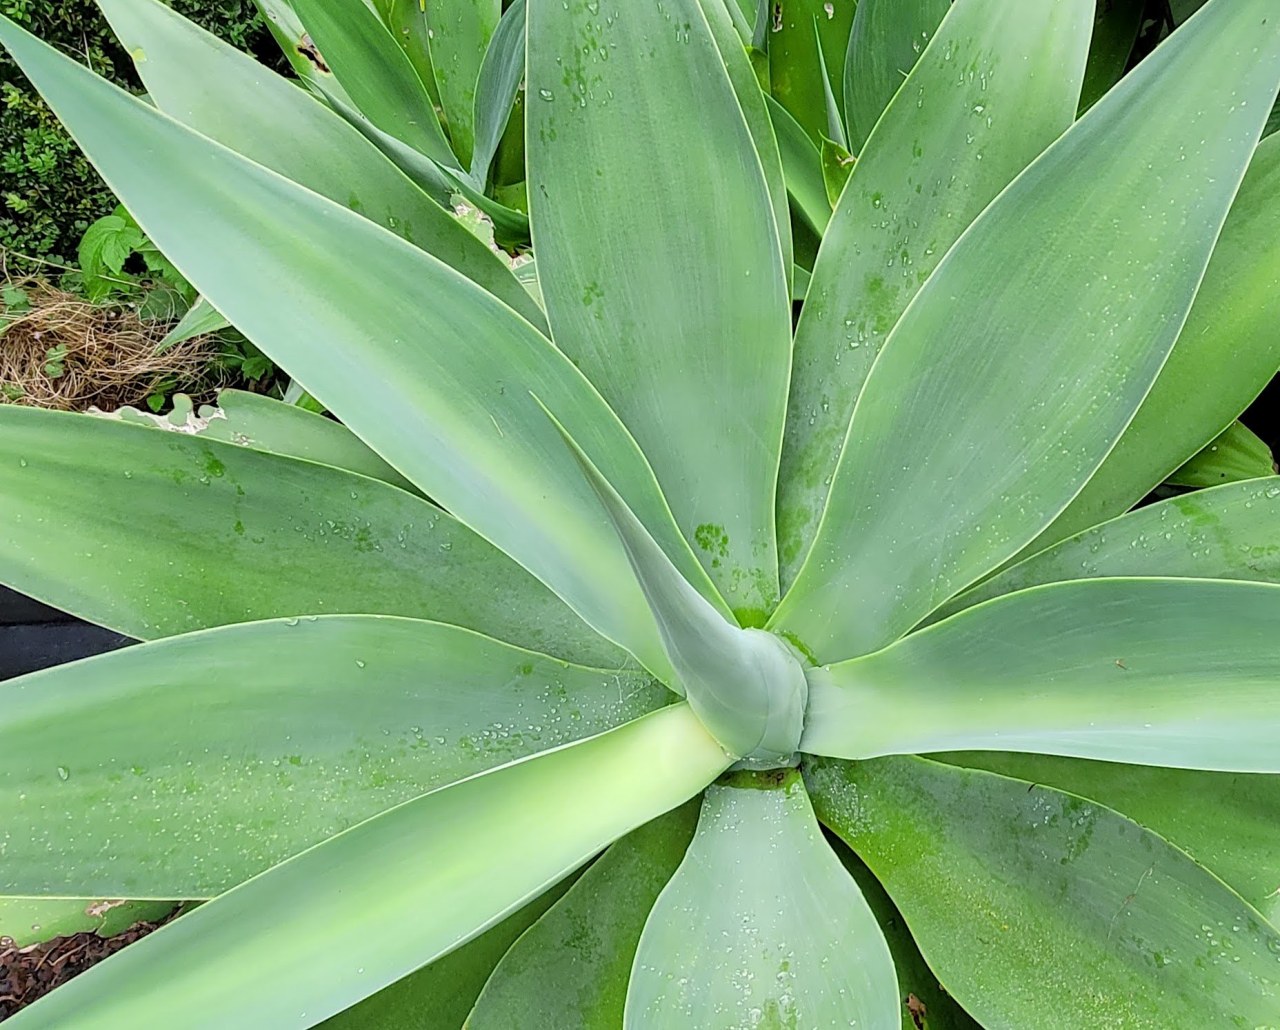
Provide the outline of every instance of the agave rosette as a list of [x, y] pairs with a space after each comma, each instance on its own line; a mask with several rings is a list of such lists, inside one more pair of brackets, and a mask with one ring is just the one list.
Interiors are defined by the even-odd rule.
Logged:
[[[466, 241], [381, 135], [429, 148], [421, 116], [359, 76], [321, 103], [204, 34], [154, 0], [100, 0], [139, 67], [155, 107], [115, 89], [5, 21], [0, 36], [148, 234], [215, 308], [342, 421], [240, 394], [178, 433], [92, 417], [0, 408], [0, 580], [146, 643], [9, 683], [0, 694], [0, 916], [112, 898], [210, 900], [22, 1012], [13, 1027], [234, 1026], [911, 1026], [1274, 1026], [1280, 1019], [1276, 814], [1280, 809], [1280, 586], [1275, 585], [1280, 478], [1257, 478], [1125, 512], [1233, 421], [1277, 368], [1280, 145], [1257, 141], [1280, 82], [1280, 23], [1269, 0], [1214, 0], [1077, 120], [1095, 7], [1089, 0], [957, 0], [898, 89], [826, 91], [859, 157], [824, 230], [797, 324], [790, 207], [813, 185], [787, 177], [783, 105], [763, 96], [743, 43], [750, 27], [717, 0], [528, 0], [525, 135], [537, 289], [526, 289], [494, 252]], [[882, 38], [885, 5], [865, 0], [851, 28], [850, 55]], [[308, 27], [357, 17], [345, 4], [294, 4]], [[407, 123], [357, 128], [344, 98]], [[360, 37], [333, 29], [327, 58]]]

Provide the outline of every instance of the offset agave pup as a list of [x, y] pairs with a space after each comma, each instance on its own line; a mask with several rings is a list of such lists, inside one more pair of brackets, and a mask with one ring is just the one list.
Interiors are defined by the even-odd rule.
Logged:
[[[794, 332], [792, 239], [782, 155], [736, 22], [719, 0], [528, 0], [525, 134], [539, 304], [498, 261], [447, 249], [448, 224], [353, 111], [283, 83], [152, 0], [102, 0], [156, 106], [120, 92], [5, 21], [0, 36], [147, 232], [210, 302], [344, 423], [244, 395], [177, 433], [85, 416], [0, 408], [0, 580], [147, 643], [0, 687], [0, 888], [8, 914], [116, 899], [211, 899], [18, 1014], [14, 1029], [37, 1027], [873, 1027], [1280, 1027], [1280, 685], [1280, 478], [1255, 479], [1124, 512], [1234, 419], [1277, 367], [1280, 144], [1257, 141], [1280, 84], [1280, 15], [1272, 0], [1214, 0], [1076, 121], [1095, 5], [1089, 0], [957, 0], [883, 113], [858, 123], [859, 158], [830, 218]], [[893, 6], [863, 0], [849, 50], [877, 45], [869, 25]], [[306, 0], [301, 19], [344, 6]]]

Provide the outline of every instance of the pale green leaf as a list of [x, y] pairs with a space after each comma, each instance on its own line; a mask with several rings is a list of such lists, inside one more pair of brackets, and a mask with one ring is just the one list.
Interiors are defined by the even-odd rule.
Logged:
[[459, 624], [517, 644], [590, 664], [619, 667], [627, 656], [598, 637], [550, 592], [508, 558], [427, 501], [363, 476], [183, 433], [163, 433], [92, 417], [0, 405], [0, 582], [119, 632], [148, 640], [218, 625], [284, 616], [350, 613], [403, 615]]
[[843, 86], [848, 137], [854, 149], [860, 151], [878, 120], [915, 65], [949, 8], [951, 0], [859, 0], [852, 24], [844, 69]]
[[[836, 206], [858, 159], [850, 154], [843, 145], [828, 139], [823, 139], [821, 149], [821, 165], [827, 202], [832, 208]], [[814, 304], [820, 303], [821, 298], [815, 295]], [[785, 521], [781, 531], [786, 532]]]
[[765, 97], [780, 153], [787, 189], [797, 212], [818, 235], [824, 232], [831, 215], [831, 207], [826, 193], [821, 155], [819, 149], [785, 108], [770, 97]]
[[763, 171], [769, 192], [774, 223], [777, 230], [789, 289], [793, 270], [792, 234], [786, 182], [778, 143], [766, 101], [746, 50], [741, 44], [725, 8], [725, 0], [701, 0], [701, 7], [731, 82]]
[[525, 0], [515, 0], [503, 14], [494, 31], [480, 67], [475, 88], [474, 113], [474, 144], [470, 166], [472, 182], [482, 188], [487, 180], [493, 159], [508, 124], [525, 71], [525, 33], [526, 25]]
[[405, 53], [435, 106], [439, 107], [440, 102], [430, 55], [430, 41], [425, 9], [425, 0], [378, 0], [377, 6], [385, 25]]
[[1100, 579], [1054, 584], [1000, 597], [914, 634], [880, 652], [810, 672], [810, 701], [801, 748], [808, 752], [850, 759], [956, 750], [1022, 751], [1180, 768], [1280, 773], [1280, 637], [1274, 632], [1280, 618], [1280, 585], [1189, 579]]
[[323, 1030], [459, 1030], [495, 967], [516, 941], [561, 897], [574, 881], [572, 875], [466, 944], [322, 1023]]
[[178, 322], [164, 337], [156, 347], [156, 353], [161, 353], [178, 344], [202, 335], [218, 332], [229, 327], [230, 323], [203, 297], [199, 297]]
[[1239, 421], [1235, 421], [1200, 452], [1169, 476], [1167, 482], [1173, 485], [1201, 488], [1275, 475], [1276, 463], [1268, 445]]
[[710, 733], [735, 757], [771, 764], [791, 758], [805, 718], [806, 686], [803, 670], [785, 644], [773, 635], [755, 628], [739, 628], [683, 578], [619, 496], [566, 432], [564, 438], [616, 529], [637, 580], [650, 607], [675, 678], [667, 682], [687, 699]]
[[180, 16], [158, 0], [99, 0], [124, 47], [137, 55], [137, 70], [157, 107], [183, 124], [306, 187], [383, 225], [472, 279], [543, 330], [545, 318], [500, 259], [412, 182], [344, 119], [289, 82]]
[[1134, 1030], [1149, 1028], [1268, 1027], [1275, 1024], [1280, 987], [1280, 935], [1222, 882], [1156, 835], [1102, 805], [1026, 782], [909, 757], [862, 763], [811, 761], [805, 773], [819, 818], [843, 837], [876, 874], [906, 919], [927, 961], [952, 995], [984, 1026], [1042, 1030]]
[[831, 219], [797, 329], [790, 404], [779, 491], [779, 544], [785, 582], [792, 580], [813, 539], [862, 386], [887, 337], [948, 249], [989, 202], [1073, 121], [1093, 8], [1090, 0], [1031, 5], [1020, 0], [961, 0], [949, 15], [858, 158], [856, 169], [823, 150], [829, 193], [839, 197], [847, 178], [852, 184]]
[[823, 839], [798, 771], [790, 770], [761, 774], [741, 773], [706, 792], [696, 834], [682, 863], [657, 900], [638, 944], [626, 1004], [624, 1026], [630, 1030], [724, 1026], [866, 1027], [882, 1030], [897, 1026], [899, 1005], [893, 961], [879, 925], [852, 878]]
[[[1203, 14], [1178, 31], [1014, 180], [951, 248], [894, 327], [860, 394], [813, 547], [773, 620], [824, 661], [868, 652], [890, 643], [954, 594], [1013, 556], [1053, 521], [1092, 476], [1138, 410], [1177, 338], [1280, 81], [1280, 18], [1268, 15], [1271, 0], [1213, 0]], [[982, 76], [994, 69], [980, 62], [962, 88], [980, 105]], [[978, 8], [976, 1], [953, 8], [953, 17]], [[1213, 146], [1191, 142], [1197, 133], [1213, 140]], [[856, 196], [857, 171], [844, 197]]]
[[641, 673], [581, 668], [438, 623], [373, 616], [298, 617], [211, 630], [135, 647], [8, 681], [0, 692], [0, 823], [3, 829], [0, 894], [206, 899], [350, 826], [429, 790], [504, 763], [596, 734], [660, 706], [669, 695]]
[[354, 103], [336, 79], [298, 17], [291, 0], [252, 0], [299, 80], [318, 98], [335, 98], [352, 108]]
[[115, 936], [139, 922], [161, 920], [174, 909], [176, 903], [168, 901], [130, 901], [122, 899], [104, 899], [52, 897], [16, 897], [0, 896], [0, 952], [12, 947], [21, 948], [49, 941], [56, 937], [91, 932], [103, 937]]
[[[1126, 511], [1218, 434], [1251, 403], [1280, 367], [1280, 292], [1274, 288], [1280, 273], [1280, 136], [1264, 140], [1255, 151], [1182, 332], [1159, 377], [1115, 448], [1068, 508], [1022, 553], [1031, 553]], [[1163, 265], [1167, 254], [1152, 259]]]
[[478, 82], [486, 53], [502, 13], [501, 0], [448, 0], [448, 2], [434, 2], [424, 7], [428, 29], [428, 45], [439, 99], [457, 160], [463, 168], [470, 168], [475, 141], [475, 114]]
[[857, 885], [881, 928], [893, 959], [898, 981], [902, 1030], [926, 1030], [982, 1030], [946, 991], [925, 961], [902, 916], [874, 875], [840, 838], [831, 832], [826, 839]]
[[90, 1030], [179, 1025], [186, 1030], [223, 1030], [230, 1026], [259, 1026], [282, 1030], [309, 1027], [470, 940], [543, 891], [615, 838], [689, 799], [720, 773], [730, 761], [700, 726], [688, 706], [680, 703], [601, 735], [428, 793], [338, 835], [199, 908], [87, 971], [11, 1019], [12, 1030], [64, 1025]]
[[346, 0], [289, 0], [319, 54], [361, 114], [379, 128], [444, 166], [460, 167], [437, 118], [433, 103], [410, 59], [370, 5]]
[[738, 99], [697, 0], [672, 0], [661, 5], [610, 0], [534, 4], [529, 11], [527, 140], [532, 224], [549, 318], [556, 343], [600, 389], [648, 456], [686, 536], [735, 612], [758, 620], [777, 600], [773, 502], [790, 352], [790, 297], [767, 181]]
[[1232, 484], [1172, 498], [1142, 508], [1072, 537], [1011, 567], [963, 593], [935, 613], [937, 620], [989, 599], [1038, 585], [1070, 580], [1115, 577], [1175, 577], [1280, 582], [1280, 541], [1275, 530], [1280, 521], [1280, 477], [1266, 480]]
[[1169, 840], [1220, 878], [1271, 921], [1272, 925], [1280, 928], [1280, 775], [1241, 774], [1141, 767], [1052, 756], [982, 752], [937, 756], [947, 763], [977, 767], [1082, 796], [1117, 810]]
[[[231, 321], [379, 454], [464, 523], [499, 546], [546, 583], [603, 634], [660, 671], [665, 665], [655, 626], [612, 529], [556, 431], [529, 393], [537, 393], [605, 472], [679, 567], [696, 569], [696, 560], [680, 536], [644, 458], [625, 429], [564, 353], [493, 297], [445, 265], [371, 222], [212, 143], [95, 76], [14, 26], [0, 22], [0, 35], [152, 238]], [[409, 303], [406, 298], [426, 296], [431, 304]]]
[[550, 1027], [571, 1027], [575, 1030], [615, 1030], [621, 1026], [633, 959], [645, 922], [659, 894], [683, 858], [697, 820], [697, 805], [692, 803], [639, 828], [617, 842], [587, 870], [570, 891], [518, 941], [495, 968], [468, 1019], [467, 1030], [545, 1030]]

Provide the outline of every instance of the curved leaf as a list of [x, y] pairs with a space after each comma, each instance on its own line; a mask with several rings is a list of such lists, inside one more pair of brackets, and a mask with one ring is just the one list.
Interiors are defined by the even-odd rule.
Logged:
[[762, 91], [746, 49], [742, 46], [723, 0], [701, 0], [701, 8], [733, 88], [762, 168], [770, 197], [774, 223], [778, 234], [789, 289], [793, 272], [793, 243], [786, 184], [779, 146], [767, 105], [766, 96]]
[[1231, 423], [1255, 398], [1280, 367], [1280, 335], [1273, 330], [1280, 321], [1280, 292], [1275, 289], [1280, 263], [1280, 137], [1265, 139], [1255, 151], [1184, 327], [1168, 361], [1121, 439], [1070, 506], [1023, 552], [1024, 556], [1126, 511]]
[[773, 502], [790, 352], [790, 304], [778, 233], [768, 216], [770, 195], [760, 159], [698, 0], [668, 0], [661, 5], [612, 0], [532, 4], [529, 14], [527, 142], [532, 226], [548, 314], [556, 343], [597, 386], [638, 440], [669, 498], [679, 525], [735, 612], [766, 613], [776, 601]]
[[[840, 90], [843, 105], [843, 64], [828, 70], [822, 54], [833, 61], [838, 57], [844, 62], [858, 0], [787, 0], [774, 6], [775, 12], [767, 39], [771, 94], [804, 128], [809, 137], [816, 141], [824, 136], [835, 139], [830, 130], [827, 97], [835, 89]], [[762, 0], [763, 7], [772, 0]], [[843, 118], [838, 108], [835, 116]]]
[[1276, 471], [1276, 464], [1270, 449], [1266, 443], [1239, 421], [1235, 421], [1208, 445], [1168, 477], [1168, 484], [1198, 488], [1211, 487], [1226, 483], [1272, 476]]
[[397, 233], [469, 277], [544, 331], [545, 318], [499, 257], [421, 190], [338, 115], [288, 81], [198, 27], [157, 0], [99, 0], [124, 48], [142, 57], [134, 62], [148, 93], [160, 109], [196, 131]]
[[755, 628], [740, 629], [685, 581], [613, 489], [566, 433], [565, 442], [573, 451], [620, 537], [636, 578], [653, 613], [674, 677], [668, 684], [686, 697], [706, 728], [735, 757], [771, 766], [792, 756], [805, 717], [806, 683], [800, 664], [777, 637]]
[[457, 1030], [468, 1020], [468, 1014], [495, 967], [513, 945], [568, 889], [574, 880], [570, 876], [473, 940], [320, 1024], [324, 1030]]
[[369, 4], [339, 0], [289, 0], [322, 58], [363, 116], [388, 133], [446, 167], [460, 167], [436, 116], [432, 101], [409, 58]]
[[[698, 565], [675, 525], [642, 454], [608, 407], [562, 352], [490, 295], [443, 264], [362, 218], [210, 142], [100, 79], [17, 28], [0, 21], [2, 37], [154, 241], [212, 303], [362, 439], [457, 518], [518, 560], [605, 635], [660, 671], [665, 663], [646, 601], [631, 581], [622, 549], [572, 457], [530, 393], [537, 393], [596, 461], [675, 562], [692, 574]], [[431, 304], [406, 303], [406, 298], [425, 296]]]
[[937, 620], [998, 596], [1044, 584], [1069, 580], [1116, 577], [1174, 577], [1280, 582], [1280, 540], [1275, 532], [1280, 514], [1280, 477], [1221, 486], [1176, 497], [1141, 508], [1063, 541], [1011, 567], [962, 594], [934, 614]]
[[550, 1027], [572, 1027], [576, 1030], [616, 1030], [621, 1025], [633, 958], [650, 909], [682, 860], [697, 822], [697, 805], [690, 804], [641, 827], [612, 845], [556, 905], [514, 944], [494, 970], [466, 1023], [468, 1030], [543, 1030]]
[[1280, 986], [1280, 937], [1236, 894], [1161, 838], [1105, 807], [1027, 782], [911, 758], [859, 763], [815, 761], [805, 768], [818, 817], [843, 837], [873, 870], [907, 920], [923, 954], [951, 994], [985, 1026], [1062, 1030], [1065, 1013], [1073, 1030], [1135, 1030], [1156, 1024], [1169, 1027], [1268, 1026], [1275, 1022]]
[[442, 784], [609, 729], [663, 704], [665, 692], [643, 675], [577, 667], [438, 623], [370, 616], [337, 616], [254, 623], [171, 638], [9, 681], [0, 691], [0, 894], [205, 899], [352, 825]]
[[511, 642], [588, 663], [619, 667], [627, 657], [596, 635], [557, 598], [507, 557], [427, 501], [363, 476], [183, 433], [163, 433], [95, 418], [6, 405], [0, 408], [0, 580], [51, 604], [135, 637], [151, 639], [224, 624], [295, 615], [346, 613], [406, 615], [462, 625]]
[[1170, 841], [1216, 875], [1280, 929], [1280, 776], [1222, 773], [1134, 766], [1042, 755], [984, 752], [937, 756], [949, 764], [976, 767], [1086, 797], [1121, 812]]
[[908, 637], [883, 651], [822, 669], [810, 670], [810, 699], [802, 750], [849, 759], [955, 750], [1023, 751], [1190, 769], [1280, 773], [1280, 640], [1274, 631], [1280, 620], [1280, 585], [1188, 579], [1102, 579], [1059, 583], [1000, 597]]
[[131, 901], [120, 899], [104, 899], [49, 897], [0, 897], [0, 952], [15, 947], [20, 949], [61, 936], [92, 932], [102, 937], [112, 937], [127, 930], [138, 922], [160, 920], [173, 911], [176, 903], [168, 901]]
[[888, 1028], [898, 1024], [897, 986], [892, 958], [878, 924], [856, 885], [824, 840], [798, 772], [789, 770], [760, 774], [740, 774], [707, 790], [694, 839], [682, 863], [657, 899], [639, 941], [626, 1002], [624, 1026], [630, 1030], [723, 1026], [823, 1026]]
[[470, 167], [471, 178], [480, 189], [488, 179], [491, 164], [508, 124], [525, 71], [525, 45], [526, 23], [525, 0], [514, 0], [502, 15], [492, 35], [479, 70], [475, 88], [474, 111], [474, 144]]
[[11, 1019], [13, 1030], [72, 1022], [87, 1029], [177, 1025], [195, 1030], [218, 1030], [230, 1026], [308, 1027], [465, 943], [537, 895], [615, 838], [687, 800], [727, 767], [728, 758], [702, 730], [687, 705], [677, 704], [602, 735], [441, 788], [373, 818], [237, 887], [80, 975]]
[[794, 578], [819, 522], [863, 383], [892, 328], [956, 239], [1003, 188], [1073, 122], [1093, 11], [1092, 0], [1030, 4], [1020, 0], [960, 0], [948, 15], [862, 150], [844, 191], [827, 228], [797, 328], [787, 429], [779, 486], [779, 539], [786, 583]]
[[798, 213], [813, 231], [821, 235], [827, 227], [831, 214], [831, 207], [828, 201], [823, 174], [821, 152], [790, 113], [771, 97], [765, 97], [779, 149], [787, 189]]
[[[1056, 518], [1094, 473], [1136, 413], [1176, 341], [1280, 80], [1280, 23], [1267, 0], [1212, 0], [1202, 13], [1177, 32], [1025, 170], [978, 218], [939, 264], [886, 341], [861, 393], [813, 547], [774, 619], [823, 660], [866, 653], [890, 643], [947, 599], [1018, 552]], [[1190, 145], [1188, 133], [1214, 138], [1214, 146]]]
[[431, 61], [437, 89], [453, 148], [462, 167], [470, 167], [475, 143], [475, 113], [477, 86], [485, 56], [502, 14], [502, 0], [451, 0], [447, 3], [434, 3], [425, 7]]
[[949, 9], [951, 0], [859, 0], [851, 28], [844, 70], [843, 88], [849, 141], [855, 152], [860, 151], [882, 113], [899, 90]]

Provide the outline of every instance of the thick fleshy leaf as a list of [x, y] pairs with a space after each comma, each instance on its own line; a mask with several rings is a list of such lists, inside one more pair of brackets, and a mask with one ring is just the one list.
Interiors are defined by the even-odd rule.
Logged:
[[434, 105], [438, 108], [440, 102], [431, 61], [429, 28], [423, 0], [375, 0], [375, 5], [385, 25], [407, 56]]
[[804, 720], [807, 691], [803, 669], [784, 643], [773, 635], [756, 628], [739, 628], [686, 582], [614, 490], [566, 433], [565, 444], [571, 448], [617, 531], [640, 587], [653, 613], [674, 676], [669, 685], [687, 698], [709, 732], [735, 757], [772, 764], [785, 761], [794, 753]]
[[1212, 439], [1251, 403], [1280, 367], [1280, 292], [1274, 288], [1280, 265], [1280, 137], [1266, 139], [1256, 149], [1184, 327], [1166, 365], [1123, 436], [1072, 504], [1023, 553], [1029, 554], [1126, 511]]
[[181, 433], [163, 433], [96, 418], [7, 405], [0, 408], [0, 580], [50, 604], [131, 636], [152, 639], [224, 624], [284, 616], [349, 613], [404, 615], [462, 625], [513, 643], [594, 665], [619, 668], [627, 657], [594, 633], [549, 591], [508, 558], [430, 503], [385, 484], [333, 468]]
[[680, 703], [602, 735], [436, 790], [354, 827], [208, 903], [89, 970], [13, 1018], [13, 1030], [75, 1022], [87, 1029], [180, 1025], [191, 1030], [218, 1030], [230, 1026], [308, 1027], [456, 948], [520, 907], [613, 840], [692, 797], [724, 769], [730, 760], [701, 728], [688, 706]]
[[335, 97], [348, 107], [354, 108], [354, 103], [336, 79], [298, 17], [291, 0], [252, 0], [298, 78], [312, 94], [321, 98]]
[[[774, 620], [823, 660], [868, 653], [891, 642], [954, 594], [1016, 554], [1058, 516], [1096, 471], [1148, 393], [1177, 338], [1280, 81], [1280, 23], [1267, 0], [1212, 0], [1203, 12], [1170, 38], [1011, 183], [951, 248], [892, 331], [860, 395], [815, 542]], [[980, 104], [983, 64], [965, 85]], [[1215, 142], [1202, 147], [1189, 141], [1198, 132]]]
[[1218, 876], [1280, 929], [1280, 776], [1222, 773], [1141, 767], [1052, 756], [983, 752], [937, 756], [948, 763], [976, 767], [1086, 797], [1121, 812], [1170, 841]]
[[640, 938], [627, 997], [624, 1026], [630, 1030], [721, 1026], [890, 1027], [898, 1025], [898, 995], [892, 956], [874, 916], [854, 882], [824, 840], [797, 770], [739, 774], [707, 790], [696, 833], [683, 862], [658, 898]]
[[779, 487], [779, 545], [786, 583], [794, 578], [819, 522], [859, 394], [882, 345], [922, 285], [961, 233], [1008, 183], [1073, 122], [1094, 8], [1091, 0], [1029, 4], [1021, 0], [960, 0], [946, 19], [859, 156], [845, 190], [825, 234], [797, 330], [788, 423]]
[[445, 166], [460, 167], [439, 123], [432, 101], [410, 59], [370, 5], [343, 0], [289, 0], [322, 58], [362, 115], [379, 128]]
[[831, 215], [831, 208], [826, 194], [822, 166], [821, 152], [787, 110], [770, 97], [765, 97], [780, 153], [787, 189], [797, 212], [813, 230], [820, 235], [825, 231]]
[[1277, 469], [1274, 458], [1267, 444], [1240, 422], [1235, 421], [1205, 448], [1169, 476], [1167, 482], [1173, 485], [1202, 488], [1274, 475]]
[[864, 764], [817, 760], [806, 765], [806, 776], [819, 817], [846, 840], [875, 873], [905, 917], [923, 953], [948, 990], [983, 1026], [1061, 1030], [1066, 1015], [1073, 1030], [1127, 1030], [1148, 1027], [1273, 1026], [1280, 997], [1280, 935], [1222, 882], [1158, 836], [1102, 805], [1026, 782], [903, 756]]
[[599, 388], [648, 456], [682, 529], [735, 612], [757, 617], [772, 608], [777, 596], [773, 503], [790, 353], [790, 301], [779, 238], [771, 218], [768, 185], [745, 118], [697, 0], [672, 0], [661, 5], [606, 0], [532, 4], [529, 15], [527, 135], [531, 217], [550, 324], [557, 344]]
[[[773, 6], [774, 14], [767, 39], [771, 94], [799, 122], [814, 142], [825, 136], [832, 139], [826, 95], [838, 90], [843, 104], [843, 63], [858, 0], [788, 0]], [[843, 119], [843, 114], [837, 107], [836, 115]], [[822, 59], [823, 50], [831, 65]], [[764, 0], [762, 6], [768, 6], [771, 0]], [[819, 41], [815, 43], [815, 27]]]
[[475, 109], [478, 83], [484, 59], [502, 13], [502, 0], [450, 0], [446, 3], [433, 3], [425, 7], [431, 60], [439, 98], [445, 117], [453, 149], [462, 167], [470, 167], [475, 141]]
[[[0, 21], [0, 35], [151, 237], [209, 300], [362, 439], [462, 522], [495, 543], [551, 587], [603, 634], [662, 671], [665, 662], [645, 600], [628, 575], [625, 555], [577, 465], [531, 393], [536, 393], [569, 429], [679, 566], [694, 571], [698, 563], [677, 530], [643, 455], [606, 405], [564, 354], [490, 295], [443, 264], [367, 220], [211, 143], [65, 58], [16, 27]], [[432, 303], [406, 303], [405, 298], [426, 296]]]
[[765, 177], [789, 288], [793, 269], [793, 243], [786, 181], [778, 143], [766, 100], [747, 52], [741, 44], [723, 0], [700, 0], [702, 10], [737, 98]]
[[1146, 5], [1145, 0], [1108, 0], [1099, 4], [1093, 30], [1087, 67], [1081, 92], [1080, 106], [1082, 113], [1098, 101], [1122, 76], [1140, 30]]
[[187, 394], [174, 394], [172, 410], [161, 414], [126, 406], [109, 413], [93, 412], [104, 417], [151, 428], [214, 439], [280, 455], [303, 458], [379, 480], [415, 494], [419, 491], [341, 424], [300, 406], [299, 401], [288, 398], [307, 396], [296, 383], [290, 386], [284, 402], [262, 395], [234, 389], [220, 390], [217, 406], [202, 404], [197, 411]]
[[570, 876], [479, 936], [427, 966], [394, 983], [321, 1024], [322, 1030], [459, 1030], [467, 1020], [468, 1014], [495, 967], [516, 941], [561, 897], [574, 881]]
[[333, 616], [272, 621], [205, 631], [133, 648], [7, 682], [0, 693], [0, 894], [168, 898], [209, 898], [315, 843], [436, 786], [609, 729], [661, 705], [668, 694], [642, 674], [576, 667], [440, 623], [372, 616]]
[[200, 296], [156, 347], [156, 353], [162, 353], [177, 344], [202, 335], [218, 332], [229, 327], [230, 323], [204, 298]]
[[653, 904], [683, 858], [697, 822], [697, 805], [692, 803], [639, 828], [616, 843], [588, 869], [570, 891], [518, 941], [495, 968], [466, 1023], [468, 1030], [545, 1030], [554, 1026], [582, 1030], [615, 1030], [623, 1024], [624, 1006], [636, 948]]
[[982, 1030], [945, 990], [925, 961], [902, 916], [874, 875], [839, 837], [829, 832], [826, 839], [857, 885], [883, 932], [894, 962], [898, 982], [902, 1030]]
[[1280, 583], [1280, 477], [1198, 491], [1152, 504], [1068, 539], [996, 575], [954, 599], [935, 614], [938, 620], [991, 598], [1040, 585], [1071, 580], [1116, 577], [1174, 577], [1255, 581]]
[[483, 59], [475, 86], [474, 113], [473, 119], [474, 139], [470, 168], [473, 182], [481, 189], [485, 185], [494, 156], [508, 124], [525, 71], [525, 47], [526, 17], [525, 0], [515, 0], [502, 15], [493, 33]]
[[217, 404], [204, 418], [204, 409], [188, 425], [200, 435], [260, 450], [328, 465], [382, 481], [410, 492], [417, 492], [415, 487], [340, 423], [293, 404], [276, 401], [266, 396], [229, 388], [218, 393]]
[[848, 137], [855, 151], [860, 151], [878, 120], [915, 65], [949, 8], [951, 0], [860, 0], [852, 25], [844, 69], [843, 84]]
[[450, 265], [511, 306], [534, 325], [546, 329], [541, 311], [498, 257], [455, 218], [427, 196], [344, 119], [283, 78], [199, 28], [157, 0], [99, 0], [124, 48], [134, 54], [138, 72], [156, 106], [182, 123], [298, 183], [381, 224]]
[[153, 921], [166, 917], [174, 908], [176, 903], [165, 901], [131, 901], [120, 899], [100, 899], [53, 897], [0, 897], [0, 951], [13, 947], [22, 948], [48, 941], [56, 937], [91, 932], [103, 937], [115, 936], [141, 921]]
[[1280, 585], [1188, 579], [1103, 579], [1054, 584], [1000, 597], [914, 634], [878, 653], [810, 672], [810, 700], [802, 749], [812, 753], [856, 759], [955, 750], [1021, 751], [1192, 769], [1280, 773], [1280, 636]]

